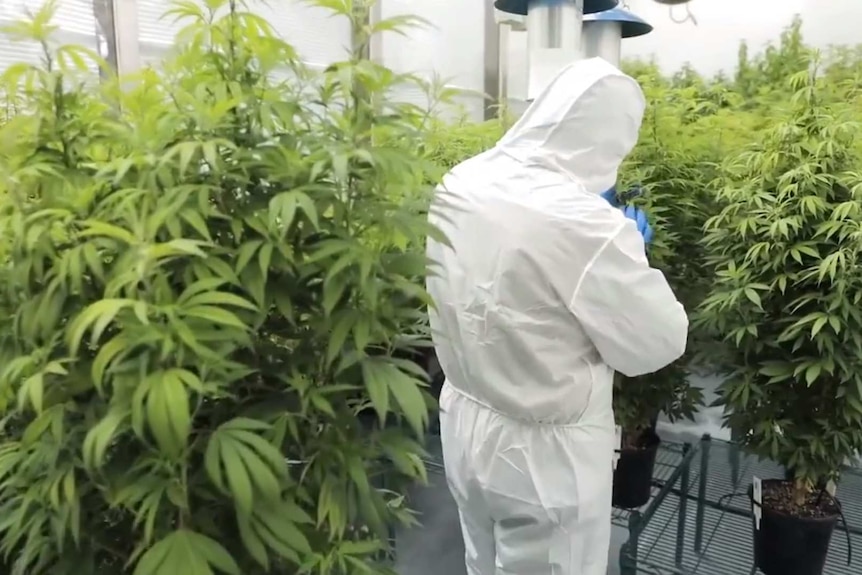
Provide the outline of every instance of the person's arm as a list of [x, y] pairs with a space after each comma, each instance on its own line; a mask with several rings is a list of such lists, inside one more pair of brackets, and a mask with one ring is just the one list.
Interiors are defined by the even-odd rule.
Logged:
[[629, 377], [655, 372], [679, 358], [685, 351], [688, 329], [688, 320], [685, 310], [676, 298], [662, 273], [650, 267], [646, 257], [643, 239], [632, 222], [627, 221], [593, 258], [577, 286], [570, 306], [572, 312], [582, 325], [605, 362], [613, 369]]

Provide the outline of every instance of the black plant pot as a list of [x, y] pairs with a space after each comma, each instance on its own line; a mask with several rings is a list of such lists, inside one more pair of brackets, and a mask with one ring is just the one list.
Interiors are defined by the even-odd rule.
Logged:
[[[759, 530], [753, 517], [755, 561], [760, 571], [765, 575], [821, 575], [824, 569], [832, 534], [838, 521], [838, 515], [813, 518], [800, 518], [766, 507], [761, 507], [762, 514]], [[763, 491], [766, 492], [770, 486], [786, 482], [778, 480], [763, 480]], [[755, 505], [752, 495], [753, 490], [750, 486], [748, 492], [753, 511]]]
[[657, 453], [660, 443], [660, 437], [652, 430], [646, 430], [641, 443], [642, 448], [627, 448], [621, 449], [614, 474], [612, 503], [614, 507], [625, 509], [639, 508], [648, 502], [651, 495], [652, 479]]

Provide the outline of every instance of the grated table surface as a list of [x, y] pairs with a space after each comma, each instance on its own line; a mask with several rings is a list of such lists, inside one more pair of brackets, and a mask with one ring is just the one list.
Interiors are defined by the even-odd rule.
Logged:
[[[694, 550], [694, 537], [696, 526], [698, 485], [700, 469], [700, 453], [692, 463], [690, 493], [686, 518], [685, 539], [681, 562], [676, 562], [676, 535], [680, 497], [672, 493], [657, 509], [655, 514], [641, 533], [638, 548], [638, 573], [657, 575], [747, 575], [753, 567], [752, 526], [746, 489], [755, 475], [761, 478], [783, 477], [783, 469], [778, 465], [741, 454], [733, 445], [713, 440], [710, 445], [706, 478], [705, 500], [712, 504], [721, 503], [726, 509], [704, 506], [703, 539], [700, 554]], [[847, 535], [841, 527], [834, 533], [824, 575], [857, 575], [862, 572], [862, 474], [857, 470], [847, 470], [838, 488], [838, 496], [842, 502], [845, 515], [851, 530], [851, 544], [857, 550], [851, 565], [847, 565]], [[662, 476], [659, 470], [657, 480]]]

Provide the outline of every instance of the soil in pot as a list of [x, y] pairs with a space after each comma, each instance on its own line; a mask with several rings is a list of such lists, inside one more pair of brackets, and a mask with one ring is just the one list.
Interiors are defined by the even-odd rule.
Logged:
[[612, 503], [615, 508], [630, 509], [641, 507], [650, 500], [653, 473], [658, 449], [660, 444], [660, 439], [654, 430], [648, 429], [627, 441], [625, 437], [614, 474], [613, 485], [613, 498]]
[[[759, 530], [755, 522], [754, 529], [755, 560], [763, 575], [821, 575], [824, 568], [829, 546], [839, 515], [838, 505], [828, 494], [818, 491], [810, 494], [804, 504], [800, 506], [794, 502], [793, 482], [780, 480], [765, 480], [762, 484], [762, 514]], [[753, 493], [750, 487], [749, 496]]]

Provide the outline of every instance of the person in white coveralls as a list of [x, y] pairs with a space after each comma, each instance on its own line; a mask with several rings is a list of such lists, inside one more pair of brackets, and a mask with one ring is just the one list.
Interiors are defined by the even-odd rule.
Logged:
[[563, 69], [494, 148], [460, 164], [446, 176], [435, 197], [430, 218], [447, 236], [449, 245], [428, 239], [427, 254], [436, 263], [426, 285], [436, 304], [430, 315], [434, 346], [446, 379], [440, 400], [441, 436], [448, 484], [459, 509], [469, 575], [602, 575], [606, 574], [610, 529], [615, 426], [612, 408], [612, 385], [614, 370], [631, 377], [656, 371], [680, 357], [686, 348], [688, 317], [660, 272], [650, 267], [645, 254], [643, 216], [612, 206], [602, 195], [615, 184], [619, 165], [636, 143], [646, 101], [638, 84], [606, 61], [595, 58], [576, 62]]

